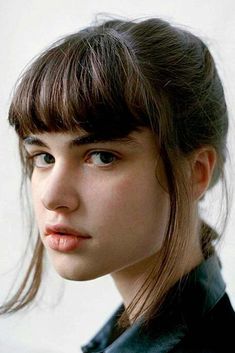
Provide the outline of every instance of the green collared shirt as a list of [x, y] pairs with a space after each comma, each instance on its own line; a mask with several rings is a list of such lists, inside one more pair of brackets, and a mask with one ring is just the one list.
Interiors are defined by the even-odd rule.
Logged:
[[140, 320], [135, 323], [123, 332], [116, 339], [116, 321], [125, 308], [122, 304], [104, 326], [88, 344], [82, 347], [83, 353], [164, 353], [168, 352], [181, 353], [210, 353], [219, 352], [224, 353], [235, 352], [234, 346], [229, 352], [228, 347], [233, 331], [235, 337], [235, 315], [225, 291], [225, 284], [221, 275], [219, 260], [216, 255], [213, 255], [193, 270], [182, 280], [174, 286], [167, 298], [160, 314], [153, 320], [148, 328], [143, 328]]

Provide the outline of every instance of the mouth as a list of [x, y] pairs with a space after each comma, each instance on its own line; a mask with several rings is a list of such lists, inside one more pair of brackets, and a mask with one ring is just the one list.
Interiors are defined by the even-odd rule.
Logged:
[[46, 245], [47, 244], [51, 249], [56, 250], [62, 252], [69, 252], [77, 249], [81, 247], [85, 240], [87, 240], [91, 238], [91, 236], [82, 232], [76, 230], [70, 227], [58, 224], [59, 225], [47, 225], [44, 232]]
[[87, 234], [85, 234], [70, 227], [69, 227], [62, 225], [53, 225], [51, 226], [46, 226], [44, 234], [47, 236], [50, 235], [57, 234], [63, 236], [67, 235], [74, 236], [81, 238], [91, 238], [91, 236]]

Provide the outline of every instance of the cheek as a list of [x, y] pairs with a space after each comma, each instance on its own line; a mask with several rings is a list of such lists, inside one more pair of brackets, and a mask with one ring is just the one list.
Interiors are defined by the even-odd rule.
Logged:
[[36, 184], [32, 178], [31, 183], [31, 193], [32, 205], [35, 211], [39, 206], [39, 191], [37, 187], [36, 188]]
[[146, 243], [146, 239], [151, 240], [155, 243], [156, 237], [161, 243], [163, 238], [168, 220], [169, 206], [168, 196], [159, 185], [155, 176], [144, 175], [137, 178], [133, 174], [110, 182], [105, 181], [97, 189], [93, 197], [94, 202], [92, 206], [94, 218], [98, 229], [102, 231], [103, 236], [112, 234], [112, 237], [123, 237], [131, 239], [138, 239], [138, 244], [142, 245]]
[[39, 184], [37, 181], [32, 178], [31, 183], [31, 193], [32, 205], [37, 223], [40, 229], [40, 220], [41, 222], [43, 221], [42, 217], [43, 213], [43, 208], [44, 210], [41, 200], [41, 196]]

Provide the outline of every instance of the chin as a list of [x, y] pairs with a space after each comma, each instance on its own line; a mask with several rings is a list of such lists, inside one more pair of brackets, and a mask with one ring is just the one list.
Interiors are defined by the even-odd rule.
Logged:
[[87, 281], [92, 280], [98, 277], [94, 276], [90, 275], [92, 274], [82, 273], [78, 271], [74, 272], [70, 271], [66, 271], [64, 270], [62, 271], [58, 269], [55, 269], [58, 275], [64, 279], [72, 281]]
[[51, 257], [50, 255], [50, 261], [53, 267], [57, 273], [58, 275], [67, 280], [76, 281], [86, 281], [93, 280], [107, 274], [106, 272], [102, 272], [97, 271], [97, 267], [95, 272], [94, 270], [95, 268], [94, 264], [89, 264], [82, 261], [74, 261], [74, 259], [68, 258], [67, 254], [64, 257], [61, 253], [59, 257], [55, 256]]

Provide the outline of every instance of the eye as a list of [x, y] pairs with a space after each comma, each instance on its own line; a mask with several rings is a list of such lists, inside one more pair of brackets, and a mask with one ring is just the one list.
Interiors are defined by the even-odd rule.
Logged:
[[86, 160], [87, 163], [92, 164], [99, 166], [104, 166], [109, 165], [117, 161], [118, 157], [113, 154], [112, 152], [102, 151], [97, 151], [90, 153], [87, 159]]
[[54, 163], [55, 162], [55, 158], [51, 155], [47, 153], [38, 153], [40, 154], [33, 155], [29, 157], [33, 162], [33, 165], [38, 168], [43, 168], [48, 166], [49, 165]]

